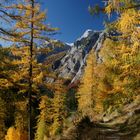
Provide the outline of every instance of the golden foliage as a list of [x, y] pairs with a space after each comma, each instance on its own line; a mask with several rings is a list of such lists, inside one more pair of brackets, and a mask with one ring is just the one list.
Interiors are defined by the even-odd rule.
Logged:
[[87, 59], [87, 65], [85, 69], [83, 77], [81, 81], [81, 84], [78, 90], [77, 96], [78, 100], [78, 110], [83, 113], [81, 114], [84, 116], [90, 113], [93, 107], [94, 103], [93, 103], [94, 101], [92, 100], [93, 92], [93, 76], [94, 68], [95, 62], [94, 64], [95, 59], [93, 54], [93, 50], [92, 50], [89, 55]]
[[27, 132], [23, 131], [21, 131], [13, 127], [10, 127], [7, 132], [7, 135], [5, 136], [5, 140], [28, 140], [28, 137]]
[[[85, 69], [85, 73], [88, 71], [88, 74], [92, 71], [92, 75], [90, 75], [86, 80], [84, 77], [86, 74], [84, 74], [82, 81], [85, 84], [81, 86], [80, 85], [78, 93], [82, 91], [89, 93], [90, 87], [89, 85], [92, 85], [92, 97], [90, 94], [87, 96], [83, 94], [79, 95], [82, 96], [78, 99], [79, 105], [79, 110], [83, 111], [85, 110], [84, 114], [90, 116], [90, 115], [94, 117], [94, 113], [100, 113], [104, 111], [107, 111], [107, 109], [116, 109], [121, 107], [125, 104], [128, 103], [134, 99], [140, 93], [139, 89], [140, 71], [139, 73], [140, 65], [140, 45], [139, 38], [140, 32], [138, 26], [138, 10], [131, 8], [133, 9], [127, 9], [123, 11], [120, 14], [120, 18], [116, 20], [118, 21], [112, 24], [116, 29], [122, 33], [121, 38], [119, 35], [119, 39], [115, 41], [108, 39], [105, 40], [103, 46], [104, 46], [99, 53], [99, 54], [103, 61], [103, 63], [94, 63], [92, 67], [89, 66], [88, 61], [89, 61], [87, 58], [87, 66]], [[89, 110], [90, 107], [86, 108], [90, 103], [94, 103], [94, 107]], [[107, 8], [109, 14], [111, 11], [110, 7]], [[88, 70], [86, 68], [88, 67]], [[86, 112], [89, 111], [89, 113]]]
[[53, 136], [57, 135], [61, 133], [62, 133], [64, 125], [64, 120], [65, 120], [67, 115], [66, 104], [66, 88], [63, 84], [63, 80], [60, 79], [58, 80], [54, 83], [54, 88], [55, 92], [54, 93], [54, 97], [52, 101], [52, 106], [53, 112], [52, 116], [53, 122], [50, 128], [50, 135]]

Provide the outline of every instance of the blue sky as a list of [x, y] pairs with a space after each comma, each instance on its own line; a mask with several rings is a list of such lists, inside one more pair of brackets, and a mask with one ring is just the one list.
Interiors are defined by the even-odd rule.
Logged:
[[[64, 42], [71, 43], [75, 41], [78, 38], [88, 29], [98, 30], [102, 30], [104, 28], [103, 25], [103, 21], [105, 20], [105, 16], [102, 14], [101, 14], [97, 16], [91, 16], [89, 12], [88, 11], [88, 6], [90, 5], [94, 6], [96, 4], [104, 5], [103, 4], [102, 0], [98, 1], [100, 0], [37, 0], [40, 2], [42, 10], [47, 10], [47, 18], [46, 23], [51, 24], [52, 27], [56, 27], [60, 28], [59, 33], [50, 37], [52, 38], [60, 40]], [[2, 41], [1, 39], [0, 44], [2, 44], [4, 46], [9, 45], [8, 42]]]
[[47, 19], [47, 23], [51, 24], [52, 27], [56, 27], [60, 28], [60, 31], [61, 33], [54, 36], [52, 37], [58, 39], [65, 42], [69, 42], [69, 43], [73, 42], [80, 36], [81, 36], [86, 29], [101, 30], [103, 29], [103, 25], [104, 17], [101, 13], [101, 15], [92, 17], [89, 13], [88, 10], [88, 6], [90, 5], [94, 5], [98, 3], [100, 4], [104, 4], [100, 1], [99, 3], [99, 0], [40, 0], [43, 9], [47, 9], [48, 13], [47, 14], [48, 18]]

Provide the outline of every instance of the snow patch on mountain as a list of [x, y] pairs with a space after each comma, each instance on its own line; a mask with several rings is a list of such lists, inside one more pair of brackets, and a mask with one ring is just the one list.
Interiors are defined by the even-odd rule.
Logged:
[[69, 46], [73, 46], [75, 44], [73, 43], [65, 43]]
[[92, 31], [93, 33], [93, 30], [89, 29], [87, 29], [81, 37], [76, 40], [79, 41], [83, 38], [87, 38]]

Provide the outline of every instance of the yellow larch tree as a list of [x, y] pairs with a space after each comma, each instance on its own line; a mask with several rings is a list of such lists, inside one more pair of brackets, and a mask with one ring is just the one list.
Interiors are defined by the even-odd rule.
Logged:
[[[114, 28], [120, 33], [119, 39], [117, 44], [118, 45], [113, 48], [117, 51], [114, 54], [114, 58], [110, 61], [114, 63], [114, 67], [119, 67], [119, 72], [120, 70], [118, 81], [117, 79], [114, 83], [114, 91], [117, 88], [121, 90], [121, 92], [130, 97], [137, 94], [138, 95], [140, 91], [139, 90], [139, 83], [140, 77], [139, 73], [140, 63], [140, 27], [139, 29], [140, 23], [140, 11], [139, 9], [140, 5], [138, 1], [118, 1], [114, 0], [112, 1], [108, 1], [108, 5], [105, 8], [107, 14], [111, 14], [112, 11], [118, 12], [119, 16], [117, 20], [113, 23], [111, 23]], [[108, 9], [109, 6], [113, 9], [110, 11]], [[112, 42], [112, 46], [114, 42], [112, 40]], [[110, 42], [111, 42], [111, 41], [107, 41]]]
[[92, 49], [91, 51], [87, 57], [87, 59], [86, 64], [87, 64], [84, 71], [84, 74], [81, 80], [81, 84], [80, 85], [77, 93], [78, 103], [78, 111], [82, 113], [83, 116], [86, 116], [91, 114], [92, 112], [92, 110], [94, 106], [94, 99], [92, 98], [94, 93], [93, 92], [93, 81], [94, 65], [96, 64], [95, 59], [95, 57], [93, 53], [94, 53]]
[[[103, 65], [103, 77], [99, 78], [101, 82], [99, 84], [98, 88], [101, 94], [102, 94], [101, 98], [101, 102], [97, 102], [100, 103], [108, 108], [108, 107], [116, 109], [123, 106], [124, 104], [129, 103], [135, 99], [139, 94], [140, 93], [139, 88], [140, 74], [139, 76], [140, 60], [140, 28], [139, 30], [140, 23], [140, 19], [139, 21], [140, 15], [139, 5], [138, 1], [131, 1], [111, 0], [107, 0], [107, 4], [104, 8], [104, 12], [110, 16], [113, 12], [117, 12], [118, 16], [115, 21], [112, 22], [108, 24], [107, 28], [114, 29], [112, 30], [117, 32], [116, 36], [111, 36], [110, 35], [111, 39], [106, 39], [104, 43], [104, 47], [102, 48], [100, 53], [103, 59], [103, 64], [99, 64], [100, 66]], [[109, 84], [110, 88], [109, 88], [106, 93], [105, 89]], [[100, 90], [101, 87], [101, 92]]]
[[48, 97], [47, 96], [46, 94], [45, 96], [43, 96], [41, 97], [39, 107], [40, 113], [37, 120], [37, 127], [35, 136], [35, 140], [42, 140], [46, 139], [47, 140], [47, 139], [50, 135], [50, 128], [52, 121], [52, 99]]
[[53, 91], [54, 89], [54, 97], [52, 101], [52, 124], [50, 128], [50, 136], [52, 136], [52, 137], [56, 135], [58, 135], [63, 132], [64, 124], [64, 122], [67, 116], [66, 100], [66, 92], [67, 92], [66, 88], [64, 84], [64, 80], [63, 79], [59, 79], [55, 81]]
[[110, 35], [110, 39], [106, 39], [103, 45], [104, 46], [99, 53], [102, 56], [103, 62], [102, 64], [97, 64], [94, 71], [94, 79], [96, 79], [94, 83], [94, 91], [96, 98], [94, 110], [100, 113], [108, 108], [116, 109], [122, 107], [124, 104], [132, 102], [140, 94], [139, 87], [140, 75], [139, 71], [140, 65], [140, 27], [139, 29], [140, 23], [140, 9], [139, 11], [140, 6], [139, 1], [131, 0], [133, 1], [121, 0], [107, 0], [104, 8], [98, 5], [94, 7], [89, 7], [89, 11], [93, 14], [97, 14], [101, 12], [106, 13], [110, 18], [112, 13], [118, 13], [115, 21], [106, 24], [106, 31], [116, 32], [116, 36], [114, 33], [114, 36]]
[[[24, 99], [24, 101], [26, 105], [24, 109], [29, 111], [27, 112], [28, 116], [26, 119], [28, 118], [28, 127], [29, 139], [33, 139], [32, 115], [33, 108], [32, 106], [34, 98], [39, 91], [39, 87], [43, 84], [44, 85], [42, 82], [45, 77], [43, 71], [42, 65], [37, 63], [37, 46], [39, 46], [41, 42], [45, 40], [50, 41], [50, 39], [48, 38], [46, 33], [51, 33], [53, 30], [53, 32], [57, 30], [56, 28], [52, 28], [47, 25], [44, 24], [46, 13], [44, 12], [40, 12], [40, 5], [35, 2], [35, 0], [24, 0], [26, 1], [21, 1], [16, 4], [13, 4], [9, 6], [4, 7], [8, 10], [14, 10], [17, 18], [14, 18], [14, 19], [16, 23], [14, 27], [13, 26], [14, 34], [15, 35], [9, 36], [4, 36], [3, 39], [7, 41], [9, 41], [13, 43], [13, 47], [11, 49], [11, 53], [13, 57], [13, 64], [18, 67], [16, 68], [18, 69], [13, 70], [10, 77], [12, 78], [14, 82], [18, 85], [18, 94], [22, 93], [26, 93], [20, 96], [24, 97], [18, 101], [16, 105], [22, 104]], [[17, 107], [20, 111], [19, 106]], [[16, 119], [19, 120], [23, 120], [21, 119]], [[20, 117], [23, 115], [19, 115]]]

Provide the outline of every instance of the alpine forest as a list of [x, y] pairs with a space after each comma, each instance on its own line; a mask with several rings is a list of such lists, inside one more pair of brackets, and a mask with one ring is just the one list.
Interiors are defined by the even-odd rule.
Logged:
[[0, 0], [0, 140], [140, 140], [140, 0], [55, 0]]

